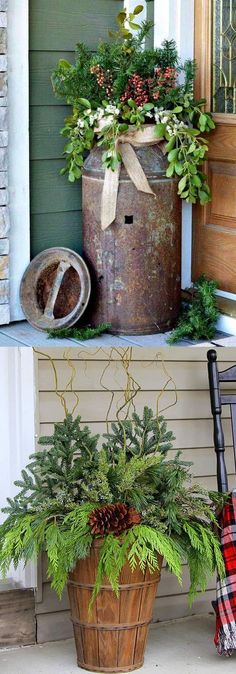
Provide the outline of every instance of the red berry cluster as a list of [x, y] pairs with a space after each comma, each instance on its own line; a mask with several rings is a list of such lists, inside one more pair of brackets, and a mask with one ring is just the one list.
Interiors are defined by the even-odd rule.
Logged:
[[164, 69], [160, 68], [155, 68], [155, 74], [153, 79], [152, 92], [153, 99], [157, 101], [160, 96], [161, 90], [167, 92], [171, 89], [175, 87], [176, 83], [176, 77], [177, 73], [175, 68], [168, 67]]
[[158, 100], [162, 91], [167, 92], [176, 85], [176, 69], [169, 67], [163, 69], [159, 67], [155, 69], [154, 77], [151, 77], [144, 79], [136, 73], [129, 78], [124, 94], [121, 97], [121, 102], [126, 102], [130, 99], [134, 100], [138, 106], [142, 106], [151, 100]]
[[110, 97], [111, 96], [113, 91], [112, 86], [113, 80], [111, 72], [109, 69], [105, 71], [104, 70], [100, 65], [101, 64], [96, 64], [90, 68], [90, 72], [96, 76], [96, 79], [99, 87], [104, 88], [108, 97]]
[[129, 79], [125, 91], [120, 100], [123, 102], [127, 102], [129, 99], [133, 99], [136, 102], [137, 106], [142, 106], [149, 101], [148, 80], [144, 79], [138, 74], [133, 74]]

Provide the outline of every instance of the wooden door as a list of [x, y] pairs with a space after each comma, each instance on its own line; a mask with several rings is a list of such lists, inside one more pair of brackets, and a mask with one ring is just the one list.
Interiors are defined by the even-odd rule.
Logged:
[[217, 128], [209, 138], [209, 146], [208, 161], [206, 167], [212, 192], [212, 201], [205, 208], [198, 206], [194, 208], [193, 245], [193, 278], [196, 279], [201, 273], [205, 273], [209, 278], [217, 279], [220, 290], [236, 293], [236, 0], [195, 0], [195, 55], [198, 65], [196, 92], [198, 98], [203, 97], [207, 99], [207, 106], [213, 113]]
[[107, 29], [115, 25], [115, 17], [123, 5], [123, 0], [29, 0], [30, 16], [30, 161], [31, 187], [31, 257], [48, 247], [65, 246], [80, 252], [82, 247], [81, 226], [81, 183], [70, 184], [66, 176], [62, 177], [59, 173], [64, 164], [62, 154], [65, 141], [60, 135], [60, 129], [63, 125], [64, 118], [68, 113], [67, 106], [53, 95], [50, 77], [53, 69], [60, 58], [64, 58], [74, 63], [74, 52], [76, 43], [82, 41], [92, 49], [97, 45], [99, 39], [107, 39]]

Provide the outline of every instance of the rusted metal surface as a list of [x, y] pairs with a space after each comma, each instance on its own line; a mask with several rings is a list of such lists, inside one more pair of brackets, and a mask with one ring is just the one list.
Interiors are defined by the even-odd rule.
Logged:
[[52, 248], [44, 251], [35, 257], [26, 270], [22, 279], [20, 291], [20, 297], [22, 309], [28, 321], [35, 327], [39, 329], [52, 329], [73, 326], [84, 313], [89, 300], [91, 289], [90, 274], [84, 261], [77, 253], [65, 248]]
[[83, 177], [83, 225], [84, 257], [88, 265], [92, 279], [92, 295], [86, 315], [87, 320], [95, 325], [103, 321], [111, 323], [113, 334], [145, 334], [166, 331], [173, 327], [179, 314], [180, 304], [181, 248], [181, 212], [175, 179], [166, 179], [165, 174], [167, 161], [158, 145], [136, 150], [138, 157], [156, 197], [138, 192], [128, 176], [123, 166], [121, 170], [117, 207], [116, 220], [106, 231], [101, 231], [100, 212], [104, 173], [101, 161], [102, 150], [98, 147], [87, 157]]

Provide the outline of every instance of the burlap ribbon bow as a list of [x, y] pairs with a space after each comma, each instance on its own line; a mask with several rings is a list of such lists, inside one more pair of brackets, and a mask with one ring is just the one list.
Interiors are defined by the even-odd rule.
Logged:
[[[162, 139], [156, 137], [154, 125], [145, 125], [140, 131], [131, 126], [127, 132], [119, 136], [116, 143], [116, 149], [121, 156], [123, 163], [130, 178], [138, 190], [148, 194], [154, 194], [138, 158], [133, 148], [136, 147], [148, 146], [161, 143], [163, 152], [165, 143]], [[101, 217], [101, 226], [103, 230], [107, 229], [114, 220], [116, 216], [117, 201], [119, 185], [119, 181], [121, 168], [121, 161], [114, 171], [106, 167], [102, 194]]]

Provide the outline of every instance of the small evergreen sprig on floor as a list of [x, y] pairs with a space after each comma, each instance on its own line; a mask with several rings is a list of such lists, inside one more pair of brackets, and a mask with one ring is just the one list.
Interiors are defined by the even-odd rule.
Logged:
[[46, 330], [49, 339], [55, 338], [62, 339], [74, 339], [80, 341], [85, 341], [96, 337], [106, 332], [108, 332], [112, 325], [108, 323], [103, 323], [95, 327], [90, 327], [90, 326], [82, 328], [72, 327]]
[[128, 561], [132, 570], [138, 565], [143, 572], [148, 567], [152, 573], [158, 566], [158, 555], [164, 556], [169, 568], [181, 582], [183, 561], [187, 560], [190, 572], [190, 596], [191, 602], [198, 590], [206, 588], [208, 577], [216, 568], [219, 575], [223, 577], [224, 569], [218, 539], [211, 525], [216, 523], [213, 501], [219, 508], [219, 497], [190, 482], [189, 465], [181, 459], [180, 452], [168, 459], [167, 453], [172, 447], [173, 435], [167, 428], [165, 419], [154, 415], [150, 409], [144, 408], [142, 418], [134, 412], [131, 420], [113, 424], [112, 431], [104, 436], [102, 448], [98, 449], [99, 436], [93, 436], [89, 428], [82, 425], [80, 417], [73, 419], [69, 414], [62, 423], [56, 423], [53, 436], [41, 438], [39, 443], [45, 448], [30, 457], [30, 462], [16, 483], [20, 490], [14, 498], [8, 499], [8, 506], [3, 510], [8, 516], [0, 528], [0, 574], [6, 575], [12, 561], [16, 567], [22, 559], [25, 563], [45, 550], [48, 556], [48, 574], [52, 579], [52, 586], [60, 597], [67, 582], [69, 572], [75, 567], [77, 560], [89, 557], [91, 547], [95, 538], [103, 538], [92, 602], [97, 596], [104, 578], [108, 578], [116, 595], [118, 591], [120, 571]]
[[200, 339], [204, 339], [211, 340], [214, 336], [216, 328], [216, 324], [219, 316], [219, 311], [217, 305], [216, 291], [217, 289], [217, 283], [212, 280], [208, 280], [203, 274], [194, 284], [191, 290], [192, 296], [191, 304], [183, 310], [176, 327], [173, 331], [168, 339], [168, 343], [172, 344], [182, 339], [187, 338], [196, 341]]

